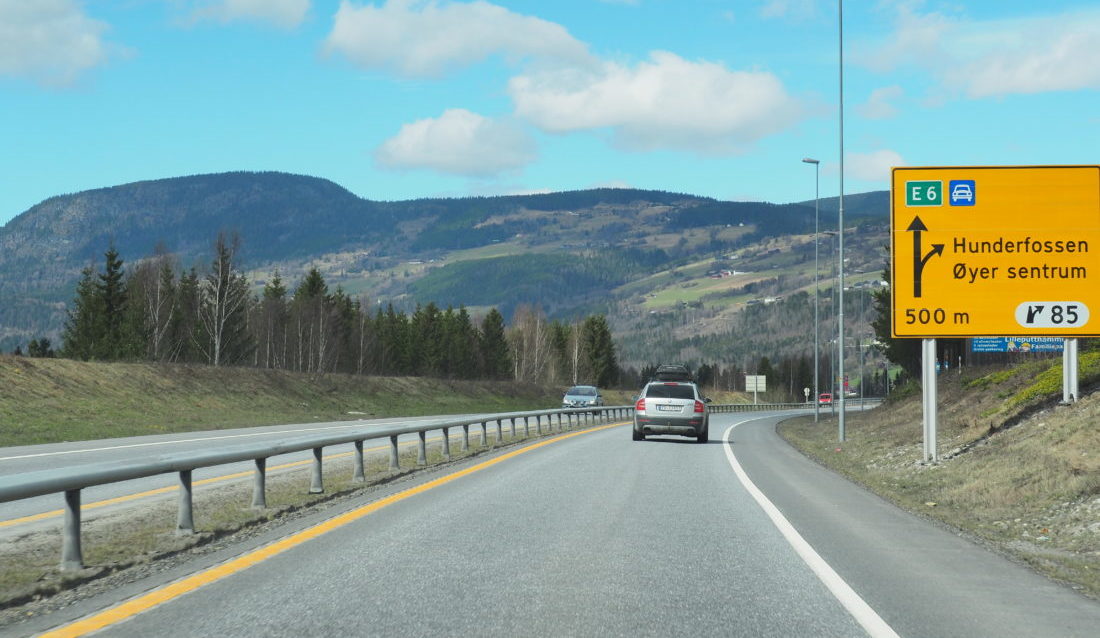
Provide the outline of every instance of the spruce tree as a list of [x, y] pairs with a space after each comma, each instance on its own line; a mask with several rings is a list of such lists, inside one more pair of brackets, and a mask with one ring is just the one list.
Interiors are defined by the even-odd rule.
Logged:
[[466, 308], [463, 304], [453, 316], [449, 332], [448, 347], [449, 377], [469, 379], [477, 377], [477, 333]]
[[480, 340], [480, 354], [483, 377], [491, 379], [506, 379], [510, 376], [511, 364], [509, 349], [505, 334], [504, 320], [501, 314], [497, 309], [493, 307], [482, 321]]
[[99, 274], [95, 285], [97, 293], [101, 300], [103, 331], [94, 348], [96, 358], [103, 360], [114, 360], [128, 357], [132, 344], [127, 329], [127, 293], [122, 266], [124, 262], [112, 244], [105, 254], [105, 271]]
[[66, 357], [85, 361], [93, 358], [96, 353], [96, 345], [103, 335], [103, 319], [102, 301], [96, 290], [96, 271], [91, 265], [82, 270], [81, 278], [76, 288], [76, 293], [67, 318], [62, 339], [62, 354]]
[[412, 337], [410, 341], [410, 349], [413, 370], [413, 374], [420, 376], [438, 376], [441, 372], [444, 351], [442, 319], [438, 307], [431, 301], [424, 307], [418, 306], [412, 317], [410, 328]]
[[204, 360], [201, 346], [206, 340], [205, 330], [199, 318], [199, 308], [201, 304], [200, 278], [194, 267], [188, 272], [180, 277], [178, 292], [178, 303], [174, 313], [173, 326], [170, 332], [170, 342], [174, 355], [171, 359], [190, 363]]
[[610, 331], [605, 316], [601, 314], [588, 317], [583, 324], [582, 337], [589, 370], [592, 376], [591, 381], [596, 385], [602, 387], [610, 387], [616, 384], [618, 379], [618, 367], [616, 354]]

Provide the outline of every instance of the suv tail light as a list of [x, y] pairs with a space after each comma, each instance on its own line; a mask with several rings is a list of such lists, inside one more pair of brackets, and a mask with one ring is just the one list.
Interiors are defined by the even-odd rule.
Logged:
[[705, 410], [705, 407], [703, 402], [696, 400], [694, 404], [694, 413], [702, 414]]
[[644, 412], [645, 408], [645, 398], [639, 398], [635, 405], [635, 410], [638, 412]]

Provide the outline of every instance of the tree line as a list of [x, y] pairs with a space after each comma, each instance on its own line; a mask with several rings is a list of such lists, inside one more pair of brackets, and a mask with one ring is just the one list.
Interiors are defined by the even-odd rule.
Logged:
[[[603, 315], [592, 315], [571, 323], [549, 319], [537, 305], [521, 305], [515, 310], [510, 326], [495, 307], [476, 320], [464, 306], [440, 308], [433, 302], [418, 306], [411, 314], [350, 296], [339, 285], [332, 291], [318, 269], [314, 267], [292, 287], [277, 273], [256, 293], [239, 265], [240, 239], [221, 232], [214, 243], [212, 260], [205, 269], [180, 270], [175, 256], [161, 248], [129, 269], [113, 245], [104, 253], [103, 268], [85, 267], [69, 310], [58, 355], [79, 360], [198, 363], [216, 366], [243, 366], [314, 373], [421, 376], [462, 379], [508, 379], [553, 384], [590, 383], [604, 387], [615, 385], [620, 373], [608, 323]], [[36, 341], [35, 354], [50, 349], [48, 340]]]

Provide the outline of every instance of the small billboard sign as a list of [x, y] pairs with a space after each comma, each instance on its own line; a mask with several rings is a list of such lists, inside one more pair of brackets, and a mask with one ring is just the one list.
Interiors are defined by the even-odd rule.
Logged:
[[1064, 338], [1058, 337], [1033, 337], [1022, 336], [1018, 337], [988, 337], [972, 338], [971, 343], [971, 353], [1000, 353], [1013, 352], [1026, 353], [1031, 352], [1062, 353], [1064, 349]]
[[745, 375], [746, 392], [766, 392], [766, 375]]

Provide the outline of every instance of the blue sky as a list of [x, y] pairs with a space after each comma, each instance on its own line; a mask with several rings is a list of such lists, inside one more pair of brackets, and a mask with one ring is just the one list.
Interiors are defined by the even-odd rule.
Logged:
[[[0, 0], [0, 116], [5, 152], [0, 155], [0, 224], [52, 195], [149, 179], [234, 170], [277, 170], [329, 178], [365, 198], [391, 200], [438, 196], [494, 195], [622, 186], [684, 192], [729, 200], [801, 201], [813, 197], [813, 168], [800, 162], [805, 155], [821, 159], [821, 196], [839, 192], [837, 3], [811, 0], [583, 0], [462, 2], [445, 0]], [[1100, 161], [1100, 10], [1095, 1], [986, 1], [883, 0], [845, 3], [845, 193], [885, 189], [891, 165], [984, 165], [1095, 164]]]

